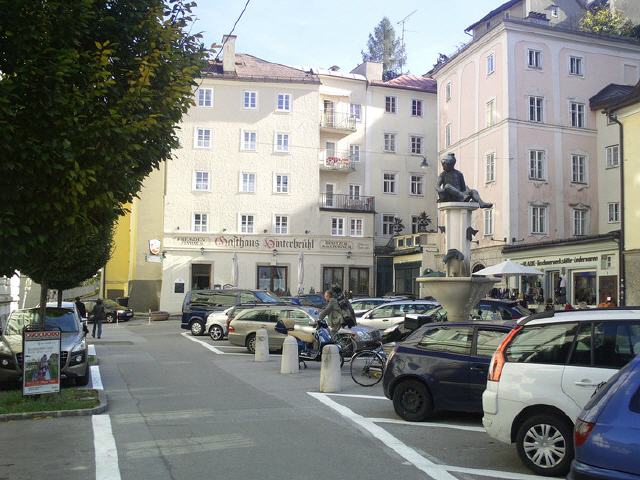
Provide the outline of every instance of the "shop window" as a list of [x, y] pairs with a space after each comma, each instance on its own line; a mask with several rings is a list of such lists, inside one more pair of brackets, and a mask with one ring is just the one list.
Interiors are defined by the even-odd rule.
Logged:
[[395, 285], [394, 292], [402, 294], [414, 294], [419, 295], [419, 288], [416, 280], [420, 275], [420, 264], [416, 265], [410, 264], [399, 264], [395, 266]]
[[349, 268], [349, 289], [353, 295], [369, 295], [369, 268]]
[[194, 290], [211, 289], [211, 264], [191, 264], [191, 289]]
[[323, 267], [323, 291], [330, 290], [336, 285], [342, 289], [344, 285], [344, 267]]
[[257, 266], [257, 288], [261, 290], [270, 290], [280, 296], [285, 295], [288, 289], [287, 287], [288, 283], [288, 267], [284, 266]]
[[596, 284], [597, 276], [595, 271], [587, 271], [583, 272], [573, 272], [573, 284], [574, 300], [573, 304], [576, 305], [583, 303], [587, 305], [596, 305]]

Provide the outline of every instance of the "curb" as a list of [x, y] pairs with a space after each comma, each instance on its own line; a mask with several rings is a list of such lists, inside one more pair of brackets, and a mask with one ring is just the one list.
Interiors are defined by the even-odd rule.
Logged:
[[108, 407], [108, 401], [106, 393], [101, 390], [97, 390], [98, 393], [99, 405], [90, 409], [80, 409], [70, 410], [52, 411], [30, 412], [21, 413], [3, 414], [0, 415], [0, 423], [17, 420], [70, 417], [83, 416], [88, 416], [101, 414], [107, 411]]

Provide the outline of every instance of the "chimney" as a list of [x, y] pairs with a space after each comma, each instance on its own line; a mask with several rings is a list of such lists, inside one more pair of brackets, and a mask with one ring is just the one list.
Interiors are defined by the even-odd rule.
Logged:
[[363, 75], [368, 81], [378, 82], [382, 81], [383, 71], [383, 63], [367, 61], [361, 64], [351, 71], [350, 73]]
[[235, 42], [237, 37], [234, 35], [224, 35], [223, 38], [223, 73], [235, 73]]

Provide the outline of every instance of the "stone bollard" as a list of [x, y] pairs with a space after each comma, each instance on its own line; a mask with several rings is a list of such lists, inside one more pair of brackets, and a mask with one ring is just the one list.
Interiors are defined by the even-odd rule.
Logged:
[[266, 329], [260, 329], [256, 331], [255, 346], [255, 353], [254, 360], [257, 362], [265, 362], [269, 361], [269, 350], [268, 335]]
[[280, 373], [285, 375], [288, 374], [294, 374], [299, 372], [298, 343], [294, 337], [288, 335], [285, 339], [283, 343]]
[[327, 345], [322, 349], [322, 354], [320, 378], [320, 392], [331, 393], [339, 392], [341, 389], [341, 372], [339, 347], [336, 345]]

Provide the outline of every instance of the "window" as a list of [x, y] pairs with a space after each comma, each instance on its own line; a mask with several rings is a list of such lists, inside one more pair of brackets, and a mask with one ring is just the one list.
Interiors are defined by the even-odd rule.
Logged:
[[545, 166], [545, 152], [542, 150], [529, 150], [529, 179], [532, 180], [539, 180], [537, 181], [545, 180], [546, 169]]
[[240, 176], [240, 192], [245, 193], [255, 193], [256, 189], [256, 173], [250, 173], [242, 172]]
[[578, 128], [585, 128], [585, 104], [576, 102], [570, 102], [570, 108], [571, 126]]
[[350, 116], [356, 120], [356, 122], [360, 122], [361, 120], [361, 105], [359, 104], [350, 104]]
[[422, 117], [423, 113], [423, 104], [422, 100], [413, 99], [412, 102], [412, 116], [416, 117]]
[[495, 153], [490, 153], [486, 155], [485, 183], [495, 182], [496, 177], [496, 170], [495, 159], [496, 161]]
[[454, 354], [465, 355], [470, 354], [473, 334], [473, 329], [466, 327], [438, 327], [427, 330], [418, 344], [418, 346], [431, 351], [445, 352]]
[[289, 174], [274, 174], [273, 193], [281, 194], [285, 194], [289, 193]]
[[256, 109], [257, 107], [257, 92], [253, 91], [244, 91], [243, 94], [243, 105], [245, 109]]
[[253, 131], [242, 131], [242, 136], [241, 149], [247, 151], [256, 151], [257, 147], [257, 132]]
[[195, 148], [211, 148], [211, 129], [196, 128], [196, 137]]
[[274, 234], [288, 234], [288, 216], [280, 215], [274, 215]]
[[213, 107], [213, 88], [198, 88], [197, 93], [197, 103], [199, 107]]
[[586, 157], [583, 155], [573, 154], [571, 155], [572, 175], [572, 183], [578, 183], [583, 184], [587, 183], [586, 164]]
[[547, 206], [530, 206], [530, 229], [532, 234], [545, 234], [547, 221], [546, 219], [547, 215]]
[[493, 235], [494, 233], [494, 224], [493, 209], [485, 209], [483, 210], [484, 220], [484, 235]]
[[360, 160], [360, 145], [351, 144], [349, 148], [350, 156], [350, 160], [353, 162], [359, 162]]
[[419, 216], [417, 215], [412, 215], [411, 218], [411, 233], [413, 234], [420, 233], [420, 227]]
[[411, 174], [410, 177], [410, 195], [424, 195], [424, 175], [419, 175]]
[[577, 325], [573, 323], [564, 323], [560, 324], [550, 324], [526, 327], [518, 334], [514, 338], [506, 350], [505, 355], [506, 361], [520, 363], [551, 364], [564, 365], [567, 361], [570, 350], [572, 346]]
[[395, 153], [396, 151], [396, 135], [392, 133], [384, 133], [384, 151], [390, 153]]
[[528, 49], [528, 67], [534, 69], [542, 69], [542, 52], [538, 50]]
[[[211, 276], [212, 264], [195, 264], [191, 264], [191, 290], [197, 290], [210, 289], [211, 281]], [[205, 297], [196, 293], [191, 297], [192, 304], [201, 302], [211, 304], [211, 299], [209, 295]]]
[[208, 232], [208, 214], [204, 213], [194, 213], [192, 219], [192, 232]]
[[340, 267], [323, 267], [323, 289], [324, 291], [332, 289], [334, 286], [338, 286], [342, 288], [344, 284], [344, 268]]
[[334, 236], [343, 236], [345, 235], [344, 228], [344, 218], [334, 217], [331, 220], [331, 235]]
[[603, 322], [597, 323], [593, 326], [593, 359], [595, 367], [615, 369], [620, 369], [632, 360], [637, 353], [640, 353], [637, 349], [640, 339], [640, 325], [637, 323], [625, 322]]
[[445, 87], [445, 97], [446, 101], [450, 101], [451, 100], [452, 90], [452, 86], [451, 82], [447, 82], [446, 86]]
[[609, 168], [619, 167], [619, 145], [612, 145], [605, 148], [606, 154], [606, 167]]
[[411, 154], [420, 155], [422, 154], [423, 150], [423, 137], [419, 136], [412, 136], [414, 135], [410, 136], [410, 148]]
[[276, 152], [285, 153], [289, 153], [289, 134], [277, 132], [276, 137], [275, 148]]
[[[287, 291], [288, 279], [288, 267], [284, 266], [257, 266], [257, 288], [263, 290], [267, 290], [275, 293], [282, 296]], [[264, 322], [277, 321], [277, 316], [273, 315], [260, 315], [254, 321]], [[260, 310], [257, 311], [264, 314]]]
[[209, 172], [203, 171], [195, 171], [193, 177], [193, 184], [192, 188], [196, 191], [209, 191]]
[[349, 291], [353, 293], [353, 295], [360, 295], [364, 296], [369, 295], [370, 290], [369, 287], [369, 268], [349, 268]]
[[608, 223], [618, 223], [620, 220], [620, 206], [619, 202], [611, 202], [613, 203], [608, 203]]
[[583, 76], [583, 57], [570, 56], [569, 63], [569, 71], [570, 75]]
[[383, 214], [382, 217], [382, 234], [388, 236], [392, 235], [393, 233], [393, 228], [395, 215], [391, 214]]
[[507, 333], [502, 331], [478, 329], [476, 351], [477, 356], [491, 358], [495, 352]]
[[291, 110], [291, 95], [286, 93], [279, 93], [277, 96], [277, 111], [284, 112], [290, 112]]
[[496, 116], [495, 105], [495, 100], [493, 99], [486, 103], [486, 126], [489, 127], [494, 125], [496, 121], [495, 116]]
[[354, 199], [356, 200], [360, 198], [361, 192], [361, 185], [354, 184], [350, 184], [349, 187], [349, 197], [350, 199]]
[[495, 69], [495, 57], [493, 53], [487, 56], [486, 61], [487, 75], [494, 73]]
[[363, 219], [359, 218], [351, 218], [350, 221], [350, 236], [355, 237], [362, 237], [363, 235]]
[[396, 174], [392, 173], [383, 173], [383, 193], [394, 194], [396, 193]]
[[451, 146], [451, 123], [447, 123], [445, 127], [445, 147], [447, 147]]
[[581, 209], [573, 209], [573, 236], [583, 236], [587, 234], [587, 210]]
[[529, 121], [539, 123], [543, 122], [543, 105], [544, 101], [543, 97], [529, 96]]
[[248, 214], [240, 214], [240, 233], [253, 234], [255, 228], [254, 215]]
[[396, 112], [396, 100], [397, 100], [395, 96], [386, 96], [385, 99], [385, 112], [387, 113], [391, 113], [395, 114]]

